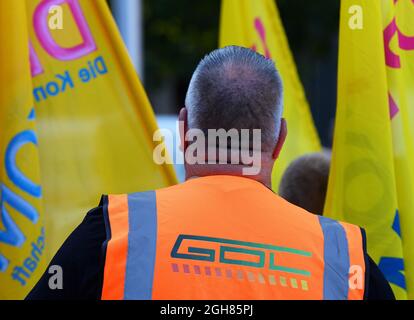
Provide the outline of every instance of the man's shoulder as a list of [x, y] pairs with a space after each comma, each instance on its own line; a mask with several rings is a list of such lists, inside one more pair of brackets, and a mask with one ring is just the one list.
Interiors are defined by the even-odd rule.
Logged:
[[48, 285], [50, 275], [46, 271], [26, 299], [33, 300], [86, 299], [94, 300], [99, 298], [100, 290], [103, 279], [103, 265], [105, 257], [103, 246], [107, 237], [104, 218], [104, 200], [99, 206], [89, 211], [81, 223], [69, 236], [53, 258], [49, 266], [56, 265], [61, 267], [63, 271], [63, 290], [51, 290]]

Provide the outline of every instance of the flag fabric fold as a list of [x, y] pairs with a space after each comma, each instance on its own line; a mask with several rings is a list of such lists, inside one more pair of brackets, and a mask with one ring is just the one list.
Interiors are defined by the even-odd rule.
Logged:
[[1, 286], [0, 299], [21, 299], [27, 291], [38, 279], [46, 264], [45, 242], [44, 213], [42, 205], [42, 193], [39, 158], [38, 138], [32, 93], [32, 84], [30, 71], [28, 34], [26, 14], [26, 5], [24, 1], [0, 1], [0, 8], [0, 103], [0, 280]]

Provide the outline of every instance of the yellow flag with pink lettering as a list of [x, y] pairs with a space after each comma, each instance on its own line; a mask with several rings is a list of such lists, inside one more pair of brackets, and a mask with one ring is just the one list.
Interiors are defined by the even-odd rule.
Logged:
[[399, 299], [414, 298], [414, 129], [414, 26], [412, 22], [414, 18], [414, 0], [341, 0], [341, 16], [338, 83], [338, 102], [332, 163], [325, 211], [326, 215], [357, 224], [365, 228], [368, 238], [368, 252], [377, 263]]
[[[0, 147], [1, 153], [0, 174], [2, 189], [2, 201], [0, 233], [0, 298], [23, 298], [45, 270], [44, 262], [48, 262], [70, 233], [81, 221], [89, 209], [97, 206], [101, 195], [111, 193], [123, 193], [150, 190], [175, 184], [176, 180], [172, 166], [156, 164], [153, 160], [154, 141], [152, 136], [157, 127], [151, 106], [136, 74], [105, 0], [9, 0], [1, 2], [1, 62]], [[35, 109], [38, 138], [38, 148], [33, 134], [20, 137], [18, 141], [13, 140], [16, 134], [32, 129], [35, 114], [29, 113], [34, 105]], [[43, 200], [45, 229], [41, 227], [39, 195], [40, 189]], [[36, 151], [40, 158], [40, 176], [36, 170], [39, 164]], [[37, 208], [39, 219], [35, 217], [32, 207]], [[4, 68], [8, 68], [9, 74], [3, 72]]]
[[289, 131], [293, 133], [288, 136], [280, 157], [273, 172], [273, 187], [277, 190], [281, 176], [289, 164], [298, 157], [307, 153], [320, 151], [321, 147], [302, 85], [300, 81], [279, 14], [274, 0], [222, 0], [220, 40], [220, 47], [235, 45], [251, 48], [274, 60], [283, 80], [284, 90], [284, 116], [287, 120]]
[[414, 299], [414, 180], [414, 61], [414, 0], [382, 0], [382, 10], [383, 34], [388, 90], [388, 101], [390, 110], [393, 144], [394, 165], [396, 180], [400, 226], [398, 232], [401, 237], [403, 246], [405, 283], [400, 284], [407, 289], [408, 299]]

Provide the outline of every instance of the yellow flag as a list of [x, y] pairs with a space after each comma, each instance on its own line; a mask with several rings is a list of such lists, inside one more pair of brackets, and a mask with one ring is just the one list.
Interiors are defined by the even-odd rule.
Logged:
[[391, 121], [395, 111], [389, 106], [389, 99], [386, 64], [384, 50], [382, 1], [362, 0], [341, 0], [341, 11], [338, 83], [338, 103], [331, 171], [325, 210], [326, 215], [336, 219], [347, 221], [361, 226], [366, 229], [368, 242], [368, 252], [377, 263], [391, 285], [397, 297], [402, 300], [407, 297], [402, 243], [400, 229], [397, 184], [394, 162], [394, 145]]
[[286, 143], [273, 173], [273, 187], [277, 190], [281, 176], [291, 161], [304, 154], [321, 150], [319, 138], [315, 129], [310, 111], [294, 62], [277, 8], [274, 0], [223, 0], [222, 5], [220, 39], [220, 47], [235, 45], [251, 48], [274, 60], [283, 80], [284, 88], [284, 116], [287, 120], [289, 131], [293, 133], [287, 137]]
[[32, 87], [30, 71], [28, 34], [26, 20], [26, 10], [24, 1], [0, 1], [0, 155], [0, 299], [13, 299], [22, 298], [28, 290], [35, 282], [46, 265], [44, 217], [41, 201], [42, 197], [42, 190], [40, 180], [38, 145], [32, 96]]
[[[176, 180], [172, 166], [158, 165], [153, 161], [153, 133], [157, 128], [154, 115], [146, 95], [135, 72], [105, 0], [21, 0], [0, 2], [9, 3], [22, 2], [26, 4], [26, 21], [20, 21], [20, 15], [14, 10], [2, 10], [2, 37], [12, 43], [23, 40], [30, 53], [31, 92], [36, 111], [45, 221], [45, 243], [44, 255], [49, 260], [74, 228], [79, 224], [89, 209], [97, 206], [101, 195], [111, 193], [122, 193], [149, 190], [174, 184]], [[12, 134], [33, 122], [20, 122], [18, 128], [10, 127], [12, 111], [29, 89], [20, 81], [18, 89], [8, 92], [9, 105], [7, 110], [2, 109], [0, 121], [7, 124], [11, 130], [1, 142], [1, 148], [13, 138]], [[11, 85], [11, 80], [23, 77], [22, 69], [28, 62], [27, 48], [20, 45], [11, 54], [5, 53], [6, 61], [1, 60], [1, 69], [3, 74], [3, 65], [18, 62], [17, 69], [6, 76], [2, 74], [2, 86]], [[24, 289], [16, 280], [10, 280], [12, 270], [8, 269], [0, 275], [8, 280], [6, 287], [1, 289], [1, 295], [7, 297], [22, 298], [30, 288], [30, 283]], [[23, 149], [17, 156], [17, 161], [29, 165], [29, 158], [24, 156]], [[11, 266], [23, 263], [18, 256], [10, 256]], [[20, 34], [9, 34], [10, 30], [16, 31], [16, 26], [23, 30]], [[27, 249], [22, 254], [30, 256], [30, 242], [28, 238]], [[13, 220], [20, 228], [24, 224], [13, 215]], [[29, 234], [34, 238], [41, 235], [37, 229]], [[8, 50], [3, 41], [0, 50]], [[30, 164], [36, 158], [30, 157]], [[31, 282], [35, 275], [30, 275]]]
[[401, 232], [403, 244], [406, 284], [409, 299], [414, 299], [414, 177], [414, 74], [414, 30], [412, 22], [414, 18], [414, 0], [382, 0], [383, 29], [388, 85], [388, 91], [392, 124], [394, 151], [394, 160], [396, 177], [399, 213], [401, 224]]

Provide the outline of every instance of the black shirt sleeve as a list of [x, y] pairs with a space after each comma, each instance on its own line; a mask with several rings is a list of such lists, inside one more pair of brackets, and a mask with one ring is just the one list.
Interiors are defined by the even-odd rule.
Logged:
[[[26, 298], [28, 300], [96, 300], [100, 299], [103, 281], [103, 270], [105, 254], [101, 248], [106, 239], [106, 235], [102, 204], [102, 200], [100, 206], [90, 211], [86, 216], [83, 221], [68, 238], [54, 257], [46, 271], [39, 281]], [[54, 265], [61, 266], [63, 273], [63, 290], [57, 289], [53, 290], [49, 288], [49, 280], [51, 276], [48, 272], [49, 267]]]
[[[57, 265], [63, 268], [63, 290], [53, 290], [49, 288], [49, 282], [50, 276], [47, 270], [40, 280], [27, 297], [28, 300], [99, 300], [101, 296], [101, 292], [103, 283], [105, 255], [104, 245], [107, 237], [104, 216], [103, 200], [100, 205], [88, 213], [83, 221], [68, 238], [53, 259], [50, 265]], [[395, 298], [390, 286], [374, 261], [366, 254], [365, 258], [366, 262], [365, 300], [394, 300]]]
[[364, 257], [366, 266], [365, 275], [365, 287], [364, 300], [395, 300], [394, 294], [389, 284], [382, 273], [377, 265], [367, 253], [367, 241], [365, 229], [361, 228], [363, 243]]
[[366, 289], [367, 291], [366, 300], [395, 300], [394, 294], [389, 284], [382, 273], [379, 268], [373, 260], [367, 254], [368, 266], [369, 269], [368, 274], [368, 283]]

